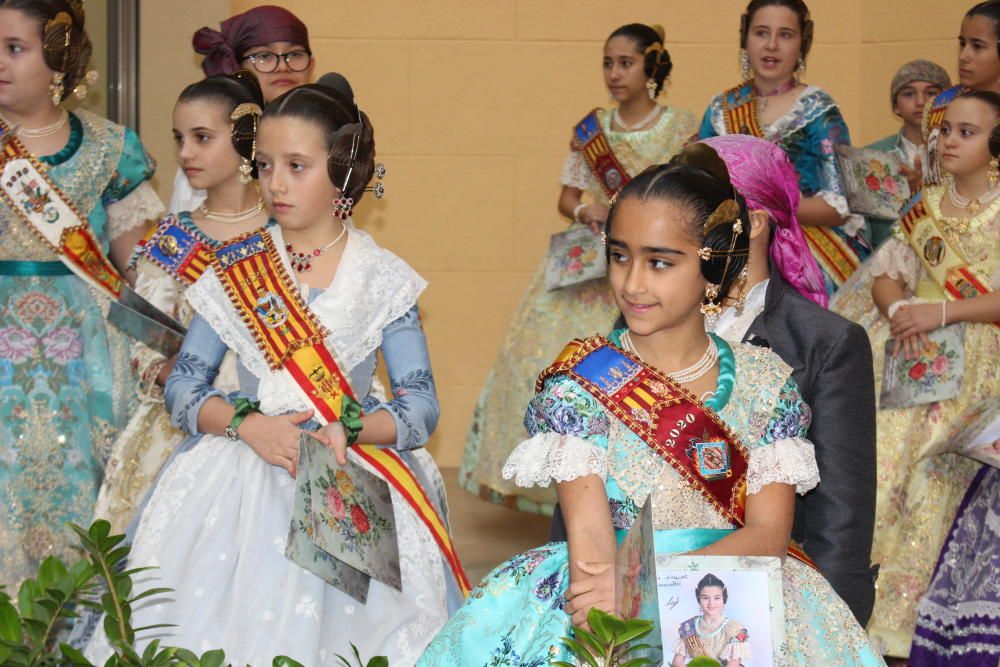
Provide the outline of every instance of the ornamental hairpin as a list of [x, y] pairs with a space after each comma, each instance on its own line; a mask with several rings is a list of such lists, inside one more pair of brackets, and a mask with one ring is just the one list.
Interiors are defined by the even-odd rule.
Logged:
[[[245, 185], [250, 183], [252, 179], [253, 167], [252, 161], [255, 157], [256, 151], [256, 138], [259, 119], [262, 113], [261, 107], [254, 103], [241, 103], [230, 113], [231, 127], [231, 135], [234, 142], [249, 138], [251, 142], [251, 153], [250, 158], [243, 157], [239, 169], [239, 181]], [[249, 133], [240, 131], [237, 121], [248, 116], [252, 117], [252, 128]]]

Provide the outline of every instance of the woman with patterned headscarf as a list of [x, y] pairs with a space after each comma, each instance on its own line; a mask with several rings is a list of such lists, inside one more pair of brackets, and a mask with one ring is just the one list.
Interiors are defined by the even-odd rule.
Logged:
[[[308, 30], [305, 24], [291, 12], [281, 7], [263, 4], [221, 22], [219, 30], [203, 26], [194, 34], [192, 42], [195, 51], [205, 56], [201, 66], [207, 76], [233, 73], [241, 69], [253, 71], [259, 81], [265, 104], [291, 89], [310, 82], [315, 64], [309, 44]], [[172, 213], [195, 210], [205, 197], [204, 191], [193, 189], [182, 171], [178, 169], [169, 208]]]

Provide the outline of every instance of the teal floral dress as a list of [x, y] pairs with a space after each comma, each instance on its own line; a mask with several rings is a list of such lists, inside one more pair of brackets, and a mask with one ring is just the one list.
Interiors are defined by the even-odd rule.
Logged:
[[[687, 552], [711, 544], [732, 530], [731, 525], [665, 462], [576, 382], [563, 375], [553, 375], [530, 403], [524, 420], [531, 437], [514, 450], [503, 471], [521, 485], [566, 481], [591, 474], [604, 478], [611, 519], [619, 541], [623, 538], [650, 493], [657, 553]], [[554, 659], [573, 660], [559, 640], [572, 632], [570, 617], [562, 609], [569, 580], [567, 543], [554, 542], [512, 557], [489, 574], [432, 642], [417, 664], [423, 667], [487, 666], [538, 667]], [[790, 376], [791, 370], [768, 350], [749, 346], [732, 347], [716, 336], [720, 352], [720, 373], [716, 393], [706, 404], [717, 412], [749, 448], [748, 493], [754, 494], [770, 483], [792, 484], [802, 494], [819, 482], [812, 444], [804, 438], [812, 415]], [[883, 665], [847, 607], [817, 571], [790, 557], [783, 564], [786, 640], [778, 665]], [[618, 344], [620, 331], [611, 334], [611, 343]]]
[[[105, 323], [107, 300], [66, 268], [44, 242], [0, 199], [0, 508], [0, 583], [15, 593], [21, 581], [34, 573], [41, 560], [50, 555], [70, 557], [73, 535], [66, 522], [89, 523], [103, 470], [104, 458], [117, 431], [125, 422], [134, 397], [128, 365], [128, 341]], [[71, 134], [67, 145], [57, 154], [41, 158], [50, 176], [89, 223], [106, 253], [115, 238], [159, 215], [163, 208], [148, 182], [155, 168], [135, 133], [81, 110], [70, 115]]]

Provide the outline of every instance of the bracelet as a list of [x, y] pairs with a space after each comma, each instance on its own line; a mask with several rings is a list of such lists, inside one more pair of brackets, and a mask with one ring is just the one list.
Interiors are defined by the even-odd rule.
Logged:
[[941, 324], [941, 328], [944, 328], [947, 324], [947, 313], [946, 308], [948, 301], [942, 301], [942, 311]]
[[345, 394], [342, 399], [341, 413], [339, 417], [339, 421], [344, 429], [346, 437], [346, 442], [348, 446], [355, 444], [363, 427], [363, 423], [361, 419], [363, 412], [361, 406], [356, 400]]
[[579, 217], [580, 210], [587, 208], [587, 204], [581, 203], [575, 207], [573, 211], [573, 221], [577, 223], [581, 223], [582, 222]]
[[247, 399], [242, 397], [237, 399], [234, 406], [235, 412], [229, 425], [224, 429], [224, 433], [227, 438], [233, 441], [239, 440], [239, 436], [237, 432], [238, 428], [249, 414], [255, 412], [260, 412], [259, 408], [260, 402]]
[[898, 309], [904, 305], [908, 305], [909, 301], [906, 299], [900, 299], [890, 304], [887, 308], [887, 317], [890, 321]]

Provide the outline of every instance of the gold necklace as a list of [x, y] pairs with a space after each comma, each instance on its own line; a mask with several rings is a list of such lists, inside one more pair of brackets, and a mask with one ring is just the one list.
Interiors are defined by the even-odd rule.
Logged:
[[257, 203], [252, 207], [244, 211], [233, 213], [225, 213], [213, 211], [207, 208], [206, 201], [199, 205], [198, 210], [205, 218], [225, 224], [236, 224], [253, 218], [263, 210], [264, 206], [262, 198], [258, 198]]

